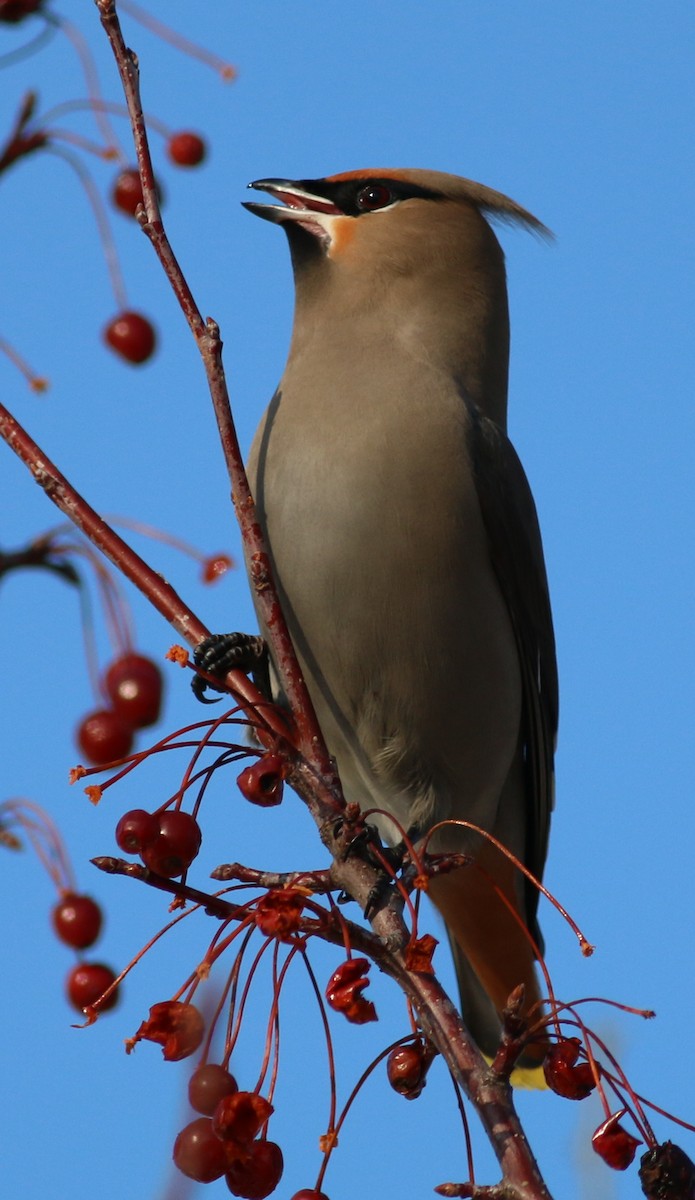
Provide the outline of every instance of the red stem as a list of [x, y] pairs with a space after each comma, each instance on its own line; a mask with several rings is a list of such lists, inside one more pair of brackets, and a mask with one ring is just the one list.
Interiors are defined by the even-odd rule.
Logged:
[[[6, 408], [0, 404], [0, 434], [29, 470], [48, 497], [121, 572], [136, 586], [188, 644], [194, 647], [210, 633], [171, 586], [138, 555], [88, 504]], [[249, 710], [253, 720], [266, 725], [286, 742], [287, 726], [243, 673], [234, 671], [229, 673], [226, 681], [236, 700]], [[254, 710], [258, 704], [261, 716]]]

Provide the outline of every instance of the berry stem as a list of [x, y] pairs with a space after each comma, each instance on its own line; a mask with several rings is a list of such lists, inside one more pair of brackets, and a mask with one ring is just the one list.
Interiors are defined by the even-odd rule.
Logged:
[[[0, 435], [28, 468], [36, 481], [44, 490], [49, 498], [84, 534], [143, 594], [189, 645], [196, 647], [210, 632], [171, 586], [154, 570], [109, 526], [74, 488], [23, 427], [4, 406], [0, 404]], [[244, 706], [261, 730], [266, 727], [283, 738], [287, 739], [287, 726], [243, 672], [232, 671], [227, 678], [236, 699]], [[258, 704], [262, 716], [258, 716], [255, 708]]]
[[217, 324], [211, 319], [204, 321], [166, 235], [161, 218], [140, 95], [138, 65], [134, 54], [126, 47], [113, 0], [96, 0], [102, 24], [109, 39], [120, 75], [130, 116], [142, 187], [145, 212], [140, 222], [157, 255], [197, 342], [206, 373], [231, 486], [233, 501], [249, 562], [249, 575], [265, 625], [268, 630], [281, 683], [298, 729], [298, 747], [310, 766], [323, 780], [323, 796], [319, 799], [314, 786], [313, 811], [324, 818], [342, 809], [344, 803], [312, 703], [297, 660], [278, 597], [269, 551], [258, 520], [243, 464], [233, 419], [222, 361], [222, 342]]

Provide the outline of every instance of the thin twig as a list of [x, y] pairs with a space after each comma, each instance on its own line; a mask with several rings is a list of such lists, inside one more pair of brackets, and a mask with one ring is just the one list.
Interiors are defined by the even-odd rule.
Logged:
[[243, 463], [232, 415], [222, 360], [222, 344], [218, 325], [210, 318], [204, 321], [165, 232], [160, 212], [139, 89], [139, 71], [136, 57], [125, 45], [114, 0], [95, 0], [103, 26], [110, 41], [120, 76], [131, 121], [142, 187], [144, 211], [140, 210], [138, 218], [157, 255], [197, 342], [206, 373], [231, 486], [233, 500], [247, 557], [250, 582], [271, 643], [274, 662], [298, 730], [300, 751], [319, 774], [334, 780], [330, 757], [294, 650], [278, 595], [269, 549], [258, 519]]

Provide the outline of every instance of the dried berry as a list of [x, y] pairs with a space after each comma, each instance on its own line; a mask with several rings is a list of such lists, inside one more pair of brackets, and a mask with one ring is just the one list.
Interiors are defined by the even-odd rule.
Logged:
[[620, 1120], [627, 1110], [623, 1109], [607, 1118], [597, 1129], [592, 1137], [592, 1146], [595, 1152], [612, 1168], [616, 1170], [624, 1170], [628, 1168], [634, 1159], [637, 1147], [641, 1144], [640, 1140], [633, 1136], [619, 1124]]
[[178, 1061], [194, 1054], [201, 1044], [204, 1036], [204, 1020], [198, 1009], [191, 1004], [171, 1000], [154, 1004], [150, 1009], [148, 1019], [142, 1022], [135, 1036], [134, 1043], [141, 1040], [150, 1040], [162, 1046], [163, 1057], [167, 1061]]
[[258, 1135], [273, 1111], [273, 1107], [267, 1099], [255, 1092], [239, 1091], [234, 1094], [224, 1096], [219, 1102], [213, 1114], [213, 1128], [219, 1138], [248, 1147]]
[[325, 993], [327, 1001], [333, 1009], [344, 1014], [347, 1019], [353, 1023], [360, 1024], [377, 1020], [376, 1010], [372, 1002], [365, 999], [362, 993], [370, 982], [366, 975], [370, 968], [367, 958], [350, 958], [335, 971], [328, 982]]
[[572, 1100], [581, 1100], [587, 1097], [596, 1086], [596, 1082], [592, 1068], [588, 1062], [577, 1062], [582, 1045], [578, 1038], [562, 1038], [551, 1046], [543, 1062], [543, 1071], [547, 1084], [556, 1094]]
[[255, 916], [257, 927], [267, 936], [276, 937], [282, 940], [289, 938], [298, 931], [305, 898], [296, 890], [288, 888], [271, 890], [258, 899]]

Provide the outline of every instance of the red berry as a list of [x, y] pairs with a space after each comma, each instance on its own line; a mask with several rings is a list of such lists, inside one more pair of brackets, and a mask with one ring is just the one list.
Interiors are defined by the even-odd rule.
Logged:
[[40, 8], [45, 0], [0, 0], [0, 22], [11, 23], [17, 23]]
[[137, 208], [143, 201], [142, 189], [138, 169], [131, 168], [122, 170], [117, 177], [112, 188], [112, 199], [115, 206], [123, 212], [134, 217]]
[[141, 855], [142, 860], [147, 867], [158, 874], [173, 878], [183, 873], [198, 854], [202, 838], [199, 825], [191, 814], [178, 810], [166, 810], [158, 816], [159, 832], [155, 840], [143, 848]]
[[225, 1176], [226, 1183], [231, 1193], [246, 1200], [263, 1200], [275, 1190], [281, 1178], [283, 1170], [283, 1157], [279, 1146], [273, 1142], [264, 1140], [251, 1143], [249, 1157], [237, 1161], [228, 1170]]
[[144, 656], [132, 653], [124, 655], [112, 663], [107, 670], [104, 679], [104, 689], [115, 711], [129, 724], [135, 728], [143, 728], [155, 723], [159, 716], [162, 698], [163, 680], [160, 670], [156, 663]]
[[84, 718], [77, 730], [77, 739], [79, 747], [86, 758], [94, 765], [101, 765], [127, 756], [131, 751], [133, 740], [133, 730], [114, 710], [104, 709], [95, 711]]
[[[100, 997], [111, 985], [116, 977], [113, 971], [106, 965], [94, 963], [80, 963], [69, 973], [66, 983], [67, 996], [74, 1008], [81, 1012], [86, 1008], [92, 1007]], [[105, 1011], [111, 1008], [116, 1004], [118, 996], [118, 989], [114, 989], [106, 1001], [100, 1007], [100, 1011]]]
[[220, 1064], [208, 1063], [197, 1068], [189, 1080], [188, 1089], [189, 1100], [192, 1107], [197, 1111], [207, 1116], [212, 1116], [219, 1102], [224, 1096], [234, 1094], [239, 1090], [235, 1078]]
[[267, 753], [242, 771], [236, 780], [242, 795], [249, 801], [262, 807], [271, 807], [281, 804], [283, 792], [283, 780], [287, 762], [277, 753]]
[[314, 1189], [302, 1189], [291, 1197], [291, 1200], [328, 1200], [328, 1198], [325, 1194]]
[[209, 584], [215, 582], [234, 566], [234, 562], [232, 558], [225, 554], [219, 554], [209, 557], [204, 561], [202, 569], [202, 579], [204, 583]]
[[159, 821], [156, 815], [141, 809], [134, 809], [125, 813], [118, 823], [116, 829], [116, 842], [121, 850], [130, 854], [139, 853], [146, 846], [155, 841], [159, 834]]
[[221, 1178], [227, 1168], [226, 1154], [224, 1144], [213, 1133], [211, 1120], [201, 1117], [188, 1124], [179, 1134], [175, 1141], [173, 1152], [174, 1163], [181, 1172], [193, 1180], [203, 1183], [208, 1183]]
[[107, 344], [121, 357], [130, 363], [138, 365], [143, 363], [151, 357], [156, 347], [156, 336], [152, 324], [142, 315], [134, 311], [122, 311], [105, 327], [103, 336]]
[[390, 1085], [396, 1091], [408, 1099], [415, 1099], [421, 1094], [426, 1082], [426, 1070], [427, 1064], [423, 1044], [419, 1042], [415, 1044], [396, 1047], [390, 1054], [387, 1061], [387, 1074]]
[[181, 131], [172, 135], [168, 141], [167, 150], [170, 158], [176, 165], [184, 167], [196, 167], [206, 158], [207, 148], [205, 142], [199, 135], [188, 131]]
[[[121, 171], [114, 182], [111, 195], [114, 206], [127, 215], [134, 216], [139, 204], [143, 203], [143, 196], [140, 176], [137, 168], [128, 168]], [[161, 190], [157, 182], [155, 188], [160, 206], [162, 201]]]
[[99, 905], [88, 896], [71, 893], [65, 893], [53, 910], [52, 919], [56, 934], [64, 943], [76, 949], [86, 949], [96, 941], [100, 933], [102, 922], [102, 913]]

